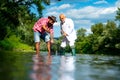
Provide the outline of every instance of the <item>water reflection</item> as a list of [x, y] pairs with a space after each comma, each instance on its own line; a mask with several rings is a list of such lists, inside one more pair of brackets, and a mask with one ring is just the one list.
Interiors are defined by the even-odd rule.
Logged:
[[46, 56], [47, 54], [48, 53], [44, 53], [42, 54], [38, 57], [35, 56], [33, 52], [24, 52], [26, 53], [20, 52], [21, 53], [15, 52], [0, 52], [0, 80], [120, 80], [120, 56], [114, 56], [98, 55], [80, 54], [75, 57], [69, 56], [62, 56], [54, 55], [50, 57], [50, 58]]
[[71, 56], [67, 57], [66, 56], [62, 56], [60, 60], [60, 66], [59, 70], [60, 78], [59, 76], [58, 80], [75, 80], [74, 76], [75, 66], [75, 62], [74, 64], [75, 60], [75, 57]]
[[33, 70], [31, 74], [30, 75], [31, 79], [34, 80], [75, 80], [74, 73], [75, 75], [74, 71], [75, 73], [75, 57], [71, 56], [53, 56], [49, 57], [43, 56], [42, 55], [38, 57], [34, 56], [33, 57], [33, 63], [34, 61], [32, 69]]
[[51, 62], [51, 57], [45, 57], [41, 55], [42, 56], [33, 56], [33, 62], [34, 60], [33, 69], [33, 73], [31, 75], [31, 79], [34, 80], [51, 80], [51, 73], [50, 75], [51, 66], [50, 68]]

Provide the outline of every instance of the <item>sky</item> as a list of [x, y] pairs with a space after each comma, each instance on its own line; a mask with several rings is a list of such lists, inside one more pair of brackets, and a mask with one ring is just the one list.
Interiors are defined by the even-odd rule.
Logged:
[[[97, 23], [101, 23], [100, 22], [104, 24], [108, 21], [106, 20], [115, 20], [115, 18], [116, 12], [118, 7], [120, 7], [120, 0], [60, 0], [62, 1], [51, 0], [51, 4], [48, 6], [45, 5], [45, 9], [43, 11], [43, 15], [44, 17], [48, 17], [48, 16], [52, 15], [56, 16], [57, 20], [57, 23], [54, 24], [54, 37], [58, 37], [61, 36], [60, 31], [60, 23], [59, 16], [61, 13], [66, 14], [64, 15], [68, 18], [70, 18], [74, 21], [74, 25], [76, 32], [79, 29], [83, 28], [87, 30], [87, 34], [91, 33], [91, 25], [93, 25]], [[34, 9], [33, 12], [37, 13]]]

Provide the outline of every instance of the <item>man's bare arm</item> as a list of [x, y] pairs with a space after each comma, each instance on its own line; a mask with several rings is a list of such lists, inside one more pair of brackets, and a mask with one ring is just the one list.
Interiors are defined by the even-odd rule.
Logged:
[[54, 38], [52, 37], [54, 37], [53, 33], [50, 33], [50, 39], [51, 43], [54, 43]]
[[50, 30], [44, 25], [43, 24], [42, 28], [49, 33], [50, 33]]

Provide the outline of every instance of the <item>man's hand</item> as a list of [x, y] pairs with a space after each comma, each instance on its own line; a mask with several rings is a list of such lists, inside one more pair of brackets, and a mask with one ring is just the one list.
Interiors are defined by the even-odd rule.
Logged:
[[44, 25], [42, 26], [45, 31], [49, 33], [50, 33], [50, 30]]
[[64, 31], [63, 36], [68, 36]]
[[61, 34], [64, 36], [68, 36], [68, 34], [67, 34], [62, 30], [61, 29]]

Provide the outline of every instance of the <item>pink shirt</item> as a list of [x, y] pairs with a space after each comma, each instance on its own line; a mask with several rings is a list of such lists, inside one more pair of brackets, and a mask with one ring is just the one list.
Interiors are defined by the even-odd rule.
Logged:
[[42, 27], [44, 25], [51, 31], [49, 32], [53, 34], [53, 26], [49, 26], [47, 25], [48, 21], [48, 18], [41, 18], [34, 24], [33, 31], [37, 32], [38, 31], [42, 33], [46, 32], [45, 31]]

